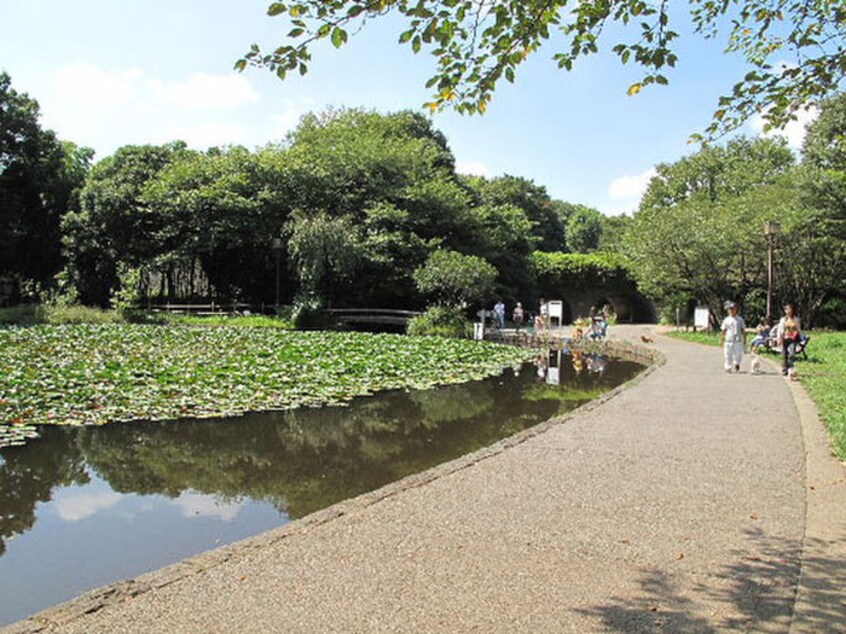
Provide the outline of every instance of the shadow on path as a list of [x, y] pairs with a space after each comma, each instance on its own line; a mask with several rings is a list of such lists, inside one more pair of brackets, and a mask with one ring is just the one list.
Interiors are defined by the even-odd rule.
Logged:
[[[844, 589], [838, 582], [846, 563], [840, 559], [810, 556], [801, 561], [802, 545], [799, 541], [769, 536], [759, 530], [750, 530], [745, 532], [750, 544], [747, 550], [733, 550], [729, 557], [734, 561], [712, 572], [671, 574], [656, 568], [643, 568], [639, 582], [640, 593], [633, 598], [613, 597], [607, 602], [578, 612], [599, 620], [607, 631], [628, 633], [673, 632], [692, 634], [712, 634], [735, 631], [777, 633], [790, 631], [801, 567], [804, 585], [815, 595], [812, 605], [803, 612], [802, 632], [846, 632], [846, 624], [842, 620], [844, 612]], [[810, 540], [805, 544], [813, 552], [825, 552], [826, 544], [819, 540]], [[709, 615], [699, 603], [697, 597], [717, 608]]]

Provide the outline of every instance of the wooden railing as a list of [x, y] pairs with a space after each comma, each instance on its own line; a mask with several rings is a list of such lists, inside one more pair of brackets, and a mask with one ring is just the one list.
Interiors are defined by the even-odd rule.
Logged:
[[340, 323], [357, 324], [368, 324], [405, 325], [411, 319], [422, 314], [417, 311], [389, 309], [363, 308], [348, 308], [344, 309], [327, 309], [325, 313]]
[[148, 307], [152, 311], [173, 313], [174, 314], [186, 314], [202, 316], [219, 315], [228, 315], [241, 314], [249, 312], [253, 309], [253, 305], [242, 303], [220, 303], [212, 302], [208, 304], [181, 304], [175, 303], [155, 304]]

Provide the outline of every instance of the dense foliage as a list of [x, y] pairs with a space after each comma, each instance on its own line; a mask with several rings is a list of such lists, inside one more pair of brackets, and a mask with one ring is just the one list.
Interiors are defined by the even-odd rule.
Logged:
[[650, 84], [668, 84], [667, 70], [675, 66], [679, 55], [677, 23], [707, 38], [716, 38], [729, 22], [726, 51], [743, 55], [748, 71], [720, 101], [708, 130], [711, 134], [731, 130], [756, 113], [762, 113], [769, 125], [782, 126], [805, 104], [837, 92], [846, 72], [846, 10], [839, 0], [692, 0], [681, 13], [670, 9], [670, 3], [639, 0], [600, 2], [593, 0], [496, 0], [488, 3], [469, 0], [437, 0], [430, 2], [411, 0], [302, 0], [269, 3], [268, 15], [284, 17], [290, 26], [285, 42], [265, 54], [256, 43], [234, 67], [243, 70], [249, 63], [269, 68], [283, 79], [289, 71], [307, 72], [313, 46], [323, 38], [339, 48], [348, 41], [348, 33], [359, 30], [367, 21], [392, 13], [400, 15], [399, 43], [408, 45], [416, 53], [426, 48], [437, 60], [437, 68], [427, 85], [435, 90], [430, 108], [450, 106], [461, 112], [484, 112], [499, 81], [514, 82], [518, 66], [550, 41], [555, 40], [554, 58], [559, 68], [570, 70], [579, 59], [598, 52], [601, 45], [612, 49], [623, 64], [632, 61], [644, 70], [644, 76], [627, 88], [630, 96]]
[[446, 250], [437, 250], [431, 254], [424, 265], [415, 271], [414, 278], [420, 292], [433, 298], [436, 304], [447, 306], [460, 306], [477, 303], [489, 295], [496, 276], [496, 269], [483, 259]]
[[[762, 315], [766, 300], [768, 244], [761, 227], [766, 220], [782, 224], [777, 244], [776, 302], [794, 301], [806, 323], [843, 324], [846, 295], [846, 150], [846, 98], [841, 95], [822, 103], [820, 117], [809, 129], [801, 164], [781, 140], [739, 138], [703, 149], [676, 162], [659, 165], [634, 218], [608, 218], [585, 206], [551, 199], [544, 187], [514, 175], [489, 179], [459, 175], [446, 139], [425, 116], [411, 112], [389, 114], [343, 109], [307, 115], [285, 141], [252, 151], [237, 146], [195, 152], [182, 143], [123, 147], [88, 169], [85, 152], [62, 144], [38, 127], [37, 103], [13, 91], [3, 75], [4, 123], [12, 133], [3, 139], [0, 229], [0, 304], [18, 299], [26, 287], [48, 287], [42, 298], [55, 307], [80, 302], [128, 311], [164, 302], [224, 303], [269, 309], [278, 297], [298, 324], [318, 324], [324, 307], [425, 308], [428, 302], [464, 306], [468, 316], [499, 298], [532, 307], [540, 296], [565, 296], [568, 290], [596, 287], [595, 299], [619, 292], [630, 299], [640, 290], [672, 310], [706, 302], [715, 318], [727, 299], [739, 300], [750, 320]], [[25, 197], [17, 175], [25, 174], [37, 186]], [[607, 260], [607, 253], [622, 254], [627, 260]], [[652, 309], [633, 312], [648, 319]]]
[[38, 423], [71, 424], [99, 424], [112, 421], [219, 416], [249, 411], [344, 403], [356, 396], [389, 389], [420, 389], [481, 378], [528, 359], [532, 351], [491, 344], [449, 339], [320, 332], [304, 333], [273, 329], [163, 327], [136, 325], [71, 325], [0, 329], [0, 423], [18, 425]]
[[622, 243], [629, 265], [642, 290], [672, 310], [678, 308], [686, 315], [694, 303], [707, 304], [714, 320], [722, 316], [725, 300], [739, 301], [749, 321], [765, 317], [768, 282], [768, 258], [769, 240], [764, 233], [765, 222], [777, 221], [781, 228], [773, 243], [775, 251], [774, 314], [778, 314], [781, 302], [796, 303], [807, 327], [820, 322], [836, 325], [839, 318], [824, 307], [846, 296], [846, 242], [843, 231], [844, 221], [844, 169], [817, 157], [828, 156], [824, 150], [828, 144], [836, 148], [842, 128], [831, 127], [831, 111], [846, 107], [842, 96], [823, 105], [823, 116], [810, 126], [804, 161], [799, 165], [782, 140], [736, 138], [723, 146], [708, 147], [672, 164], [659, 165], [634, 218], [625, 231]]
[[[4, 252], [26, 280], [33, 279], [61, 294], [61, 301], [129, 309], [165, 302], [240, 302], [269, 305], [278, 296], [283, 304], [296, 303], [296, 315], [314, 314], [324, 306], [372, 306], [422, 308], [430, 294], [419, 287], [413, 273], [424, 267], [432, 254], [442, 250], [481, 260], [494, 271], [494, 278], [459, 300], [482, 304], [497, 295], [511, 301], [530, 301], [537, 293], [531, 254], [537, 247], [565, 251], [570, 216], [590, 214], [593, 229], [590, 240], [595, 243], [601, 233], [599, 212], [551, 199], [545, 188], [521, 177], [479, 178], [458, 175], [446, 140], [423, 115], [407, 112], [389, 114], [342, 109], [307, 115], [285, 141], [252, 151], [239, 147], [214, 148], [200, 153], [177, 141], [163, 145], [125, 146], [78, 175], [79, 195], [55, 209], [52, 228], [39, 238], [51, 242], [50, 266], [41, 273], [27, 268], [27, 254], [46, 252], [31, 235], [21, 237], [19, 246]], [[37, 129], [36, 106], [22, 98], [31, 112], [29, 123]]]
[[38, 120], [40, 115], [38, 103], [27, 95], [13, 90], [9, 74], [0, 71], [0, 303], [17, 300], [28, 293], [51, 284], [61, 267], [61, 236], [60, 225], [63, 214], [74, 204], [93, 153], [68, 142], [61, 142], [52, 131], [42, 129]]
[[627, 259], [620, 254], [604, 252], [567, 254], [536, 252], [533, 257], [539, 279], [546, 282], [543, 287], [556, 286], [562, 288], [600, 288], [609, 290], [630, 287], [632, 283], [627, 268]]

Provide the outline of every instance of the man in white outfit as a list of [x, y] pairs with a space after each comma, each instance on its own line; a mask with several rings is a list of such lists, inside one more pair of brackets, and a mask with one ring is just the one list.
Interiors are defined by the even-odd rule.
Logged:
[[721, 343], [724, 347], [724, 367], [726, 372], [739, 372], [744, 349], [746, 344], [746, 338], [745, 323], [742, 317], [738, 315], [738, 305], [731, 301], [728, 305], [729, 314], [723, 321], [721, 325], [721, 333], [720, 337]]

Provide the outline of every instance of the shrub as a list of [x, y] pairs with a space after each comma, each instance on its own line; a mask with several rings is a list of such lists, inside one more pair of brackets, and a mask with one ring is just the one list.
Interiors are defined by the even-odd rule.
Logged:
[[492, 265], [482, 258], [442, 249], [438, 249], [431, 254], [425, 264], [414, 272], [413, 277], [420, 292], [433, 298], [437, 303], [450, 306], [456, 306], [464, 304], [473, 304], [484, 300], [492, 290], [498, 272]]
[[408, 335], [418, 335], [452, 337], [468, 337], [472, 331], [472, 325], [465, 318], [462, 309], [457, 307], [433, 306], [421, 315], [409, 321], [407, 331]]
[[305, 295], [297, 298], [290, 312], [290, 321], [299, 329], [314, 329], [323, 328], [329, 326], [323, 310], [322, 302], [319, 298], [313, 295]]
[[41, 305], [33, 304], [23, 304], [6, 308], [0, 308], [0, 324], [24, 325], [28, 325], [45, 322], [44, 309]]
[[122, 315], [117, 312], [77, 305], [64, 306], [60, 305], [56, 306], [40, 304], [29, 304], [0, 309], [0, 324], [30, 325], [43, 323], [56, 325], [69, 324], [95, 324], [122, 323], [126, 321]]

